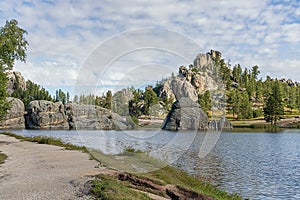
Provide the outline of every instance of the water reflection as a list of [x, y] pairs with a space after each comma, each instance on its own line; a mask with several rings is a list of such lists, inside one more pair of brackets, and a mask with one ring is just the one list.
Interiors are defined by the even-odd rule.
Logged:
[[[44, 135], [57, 137], [77, 145], [85, 145], [92, 148], [97, 148], [108, 154], [115, 154], [121, 152], [126, 148], [131, 147], [147, 152], [157, 152], [157, 155], [165, 156], [159, 150], [163, 149], [168, 156], [173, 155], [178, 159], [171, 158], [173, 165], [178, 166], [190, 173], [203, 178], [222, 189], [227, 191], [241, 194], [243, 198], [258, 199], [300, 199], [300, 134], [299, 130], [286, 131], [278, 134], [268, 133], [222, 133], [220, 138], [214, 149], [204, 158], [201, 158], [197, 155], [205, 137], [205, 133], [191, 133], [187, 132], [179, 134], [172, 132], [135, 131], [130, 135], [115, 131], [84, 131], [80, 132], [72, 131], [31, 131], [23, 130], [16, 132], [22, 135], [30, 136], [35, 135]], [[140, 137], [132, 137], [137, 133]], [[172, 145], [166, 145], [171, 142]]]

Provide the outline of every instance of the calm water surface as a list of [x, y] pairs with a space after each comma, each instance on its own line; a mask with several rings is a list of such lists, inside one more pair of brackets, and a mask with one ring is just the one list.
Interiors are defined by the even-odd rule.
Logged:
[[173, 159], [173, 164], [181, 168], [190, 173], [203, 178], [222, 189], [232, 193], [236, 193], [241, 194], [243, 198], [258, 199], [300, 199], [300, 130], [290, 130], [275, 134], [271, 133], [222, 133], [214, 149], [206, 157], [202, 159], [198, 157], [199, 146], [203, 140], [203, 134], [188, 132], [182, 133], [150, 131], [132, 131], [126, 133], [119, 131], [43, 131], [21, 130], [23, 131], [13, 131], [19, 134], [27, 136], [40, 135], [45, 135], [59, 138], [66, 142], [70, 142], [77, 145], [84, 145], [88, 147], [99, 149], [105, 153], [115, 154], [121, 152], [125, 149], [131, 147], [148, 152], [156, 152], [163, 154], [167, 151], [171, 155], [175, 155], [177, 159]]

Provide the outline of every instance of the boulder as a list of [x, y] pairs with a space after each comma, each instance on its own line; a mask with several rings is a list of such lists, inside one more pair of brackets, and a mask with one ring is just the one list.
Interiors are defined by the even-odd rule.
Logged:
[[24, 91], [26, 88], [26, 82], [24, 78], [21, 74], [20, 72], [14, 71], [10, 71], [8, 72], [7, 73], [8, 80], [7, 85], [7, 93], [10, 95], [17, 89], [19, 88]]
[[230, 121], [224, 117], [220, 118], [222, 119], [217, 120], [213, 120], [209, 121], [208, 126], [210, 131], [211, 130], [222, 131], [222, 130], [224, 131], [228, 131], [233, 129], [233, 127]]
[[208, 118], [206, 114], [199, 106], [199, 105], [189, 98], [187, 97], [183, 97], [176, 101], [173, 105], [171, 110], [168, 114], [163, 124], [162, 129], [169, 130], [207, 130], [208, 128]]
[[65, 114], [64, 105], [60, 102], [54, 102], [43, 100], [35, 100], [31, 102], [30, 102], [28, 106], [27, 107], [27, 113], [25, 116], [26, 124], [26, 128], [31, 129], [69, 129], [69, 126], [67, 121], [67, 117]]
[[0, 123], [0, 129], [24, 129], [25, 127], [24, 111], [25, 111], [23, 102], [21, 100], [14, 98], [9, 97], [8, 96], [7, 101], [10, 102], [10, 108], [7, 112], [6, 116], [4, 118]]
[[65, 109], [66, 111], [67, 119], [70, 129], [77, 129], [102, 130], [123, 129], [127, 129], [128, 127], [126, 120], [121, 117], [117, 114], [113, 113], [109, 110], [98, 106], [92, 105], [86, 105], [74, 103], [69, 103], [71, 104], [67, 104]]

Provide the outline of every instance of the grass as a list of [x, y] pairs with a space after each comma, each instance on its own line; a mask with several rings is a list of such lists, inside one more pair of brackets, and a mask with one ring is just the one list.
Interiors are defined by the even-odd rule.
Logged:
[[63, 147], [67, 150], [76, 150], [84, 152], [88, 152], [87, 148], [83, 146], [77, 146], [69, 143], [65, 143], [58, 139], [49, 137], [42, 136], [26, 137], [12, 133], [8, 132], [1, 132], [0, 134], [8, 135], [9, 136], [14, 137], [22, 141], [36, 142], [39, 144], [44, 144], [58, 146]]
[[122, 153], [115, 155], [105, 154], [100, 151], [92, 149], [88, 149], [92, 157], [103, 165], [110, 168], [129, 172], [143, 172], [152, 171], [160, 168], [166, 166], [166, 163], [158, 160], [151, 157], [147, 154], [142, 152], [141, 151], [130, 148], [128, 148]]
[[[144, 153], [128, 147], [123, 153], [116, 156], [112, 155], [106, 155], [99, 151], [66, 143], [64, 143], [58, 139], [38, 136], [34, 137], [26, 137], [7, 132], [0, 133], [25, 141], [35, 142], [42, 144], [54, 145], [64, 147], [69, 150], [77, 150], [89, 153], [95, 159], [106, 166], [113, 166], [118, 169], [122, 169], [122, 171], [133, 171], [135, 176], [152, 181], [154, 183], [162, 186], [168, 184], [176, 185], [195, 192], [209, 196], [217, 200], [241, 200], [240, 196], [236, 194], [232, 194], [232, 195], [220, 190], [208, 183], [202, 181], [183, 171], [166, 165], [166, 163], [161, 162], [151, 157]], [[107, 175], [98, 175], [96, 180], [92, 181], [91, 193], [97, 198], [110, 200], [111, 199], [121, 200], [130, 199], [151, 199], [145, 194], [132, 189], [129, 182], [119, 180], [115, 177]], [[0, 153], [0, 160], [4, 160], [6, 156]], [[142, 169], [141, 171], [151, 171], [146, 173], [136, 173], [140, 171], [135, 169]], [[147, 192], [149, 188], [138, 188], [141, 190]]]
[[114, 200], [129, 200], [134, 199], [145, 200], [149, 200], [152, 198], [150, 198], [145, 194], [134, 190], [130, 188], [129, 183], [122, 181], [117, 180], [115, 177], [107, 175], [98, 175], [96, 180], [92, 180], [92, 187], [91, 192], [97, 199]]
[[264, 124], [236, 124], [232, 126], [234, 127], [233, 131], [238, 131], [246, 129], [249, 129], [256, 132], [261, 132], [265, 131], [270, 132], [278, 132], [282, 130], [278, 125]]
[[241, 200], [240, 196], [236, 194], [228, 194], [227, 192], [223, 191], [220, 190], [208, 183], [202, 181], [183, 171], [169, 166], [168, 166], [161, 169], [154, 171], [142, 174], [139, 175], [141, 176], [150, 179], [159, 180], [163, 185], [166, 184], [170, 184], [177, 185], [182, 187], [213, 198], [219, 200]]
[[7, 158], [8, 157], [4, 154], [0, 152], [0, 164], [3, 164]]

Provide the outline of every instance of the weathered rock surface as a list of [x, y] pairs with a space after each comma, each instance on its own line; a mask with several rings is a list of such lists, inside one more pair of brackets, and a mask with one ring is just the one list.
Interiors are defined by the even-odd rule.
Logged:
[[54, 102], [43, 100], [37, 100], [30, 102], [27, 108], [27, 114], [25, 115], [26, 123], [26, 128], [31, 129], [69, 129], [69, 126], [67, 122], [67, 118], [64, 111], [64, 106], [62, 103], [58, 102]]
[[85, 105], [73, 103], [71, 104], [67, 104], [65, 109], [70, 129], [83, 129], [100, 130], [123, 129], [128, 129], [127, 125], [126, 120], [122, 118], [117, 114], [113, 113], [109, 110], [98, 106], [92, 105]]
[[194, 101], [198, 101], [198, 94], [202, 94], [208, 90], [215, 90], [223, 84], [221, 77], [217, 76], [215, 63], [216, 59], [221, 59], [221, 53], [217, 51], [211, 50], [212, 51], [205, 54], [198, 54], [194, 62], [193, 68], [188, 69], [184, 66], [180, 66], [179, 71], [179, 75], [174, 77], [169, 78], [162, 82], [160, 87], [158, 96], [162, 98], [164, 97], [173, 98], [174, 101], [183, 97], [189, 97]]
[[205, 54], [199, 54], [197, 55], [195, 60], [194, 61], [194, 66], [196, 67], [202, 71], [204, 71], [200, 69], [204, 69], [204, 67], [206, 71], [208, 69], [210, 70], [212, 69], [214, 62], [217, 58], [221, 58], [222, 56], [221, 52], [212, 50], [211, 51]]
[[127, 129], [128, 127], [126, 120], [122, 118], [117, 114], [111, 112], [111, 111], [101, 107], [92, 105], [86, 105], [74, 103], [66, 104], [65, 106], [59, 102], [54, 103], [49, 101], [41, 100], [31, 101], [27, 108], [27, 114], [25, 115], [26, 123], [26, 128], [31, 129], [78, 129], [99, 130], [122, 129]]
[[189, 130], [207, 130], [208, 128], [208, 118], [204, 111], [199, 107], [199, 105], [189, 98], [187, 97], [183, 97], [174, 103], [171, 110], [166, 118], [162, 127], [162, 129], [169, 130], [180, 130], [178, 129], [184, 130], [188, 129]]
[[222, 119], [217, 120], [213, 120], [209, 121], [208, 126], [210, 131], [211, 130], [220, 130], [218, 131], [224, 130], [224, 131], [228, 130], [232, 130], [233, 128], [233, 127], [230, 121], [229, 121], [224, 117], [220, 118]]
[[174, 77], [170, 78], [167, 80], [162, 84], [159, 92], [159, 96], [163, 98], [165, 96], [167, 96], [169, 98], [173, 98], [174, 101], [183, 97], [187, 97], [194, 101], [196, 101], [198, 100], [198, 96], [196, 91], [192, 84], [184, 77], [176, 76], [178, 77]]
[[3, 120], [3, 121], [0, 122], [0, 129], [24, 129], [25, 127], [24, 111], [25, 111], [23, 102], [21, 100], [14, 98], [9, 97], [8, 96], [7, 101], [10, 102], [10, 106], [11, 106]]
[[24, 78], [21, 74], [20, 72], [14, 71], [9, 71], [8, 73], [7, 71], [7, 76], [9, 80], [8, 79], [7, 86], [7, 92], [10, 96], [17, 88], [18, 86], [21, 90], [25, 90], [26, 88], [26, 82]]

